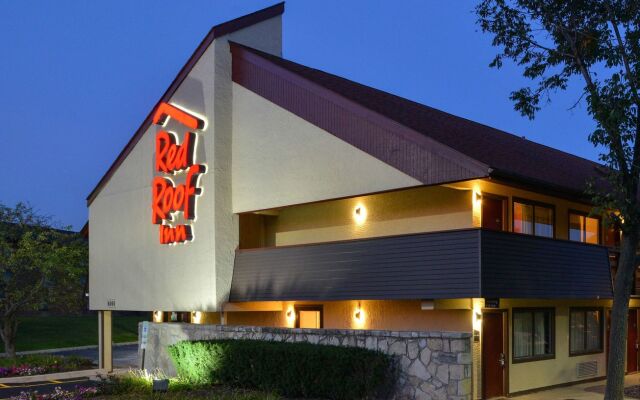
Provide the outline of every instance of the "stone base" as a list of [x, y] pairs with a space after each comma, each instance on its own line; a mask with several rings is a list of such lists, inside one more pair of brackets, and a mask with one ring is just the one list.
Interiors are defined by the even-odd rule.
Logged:
[[168, 346], [183, 340], [234, 339], [265, 340], [288, 342], [307, 342], [316, 344], [366, 348], [392, 355], [397, 360], [399, 373], [394, 399], [457, 400], [470, 400], [472, 388], [472, 372], [471, 333], [445, 332], [408, 332], [365, 330], [302, 329], [237, 326], [205, 325], [170, 323], [158, 324], [150, 322], [144, 362], [144, 368], [150, 370], [159, 369], [170, 375], [175, 375], [175, 371], [167, 351]]

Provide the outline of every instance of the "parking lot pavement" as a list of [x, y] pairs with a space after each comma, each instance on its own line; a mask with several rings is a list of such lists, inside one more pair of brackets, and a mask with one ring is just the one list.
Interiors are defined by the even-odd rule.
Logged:
[[20, 395], [21, 392], [34, 391], [38, 391], [39, 394], [47, 394], [53, 392], [58, 387], [69, 390], [80, 386], [84, 387], [95, 386], [97, 382], [87, 379], [89, 378], [79, 378], [75, 379], [35, 382], [24, 384], [0, 384], [0, 400], [10, 399], [11, 397]]
[[[114, 368], [138, 368], [138, 344], [129, 344], [123, 345], [113, 346], [113, 364]], [[71, 355], [88, 358], [92, 360], [96, 365], [98, 362], [98, 349], [96, 346], [95, 348], [75, 350], [71, 350], [58, 352], [51, 354], [68, 356]]]

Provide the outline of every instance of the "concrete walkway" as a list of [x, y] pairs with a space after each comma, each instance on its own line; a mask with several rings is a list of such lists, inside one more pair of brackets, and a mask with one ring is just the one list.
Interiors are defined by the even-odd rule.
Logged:
[[[593, 382], [580, 384], [528, 394], [520, 396], [514, 396], [513, 399], [522, 400], [603, 400], [604, 396], [605, 380]], [[625, 391], [628, 396], [624, 400], [640, 399], [640, 374], [632, 374], [625, 377]], [[635, 387], [635, 390], [630, 389]]]
[[[114, 368], [139, 368], [138, 361], [138, 346], [136, 342], [135, 344], [113, 345], [113, 364]], [[87, 348], [68, 350], [63, 350], [50, 353], [56, 355], [70, 356], [70, 355], [88, 358], [92, 360], [96, 365], [98, 362], [98, 347], [90, 347], [92, 348]]]

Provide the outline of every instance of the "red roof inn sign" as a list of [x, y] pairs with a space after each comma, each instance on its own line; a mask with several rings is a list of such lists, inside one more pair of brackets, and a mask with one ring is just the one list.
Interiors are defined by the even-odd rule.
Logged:
[[[206, 172], [206, 165], [196, 163], [197, 134], [193, 131], [204, 129], [205, 121], [173, 105], [163, 102], [158, 107], [153, 118], [153, 123], [165, 127], [171, 118], [186, 128], [179, 143], [177, 134], [167, 130], [161, 130], [156, 134], [155, 145], [155, 172], [161, 174], [154, 177], [152, 183], [152, 223], [159, 225], [159, 239], [161, 244], [170, 244], [186, 242], [193, 239], [192, 223], [196, 220], [196, 196], [201, 195], [201, 190], [198, 186], [199, 177]], [[176, 184], [173, 179], [182, 178], [182, 183]], [[177, 223], [180, 211], [182, 215], [181, 222]]]

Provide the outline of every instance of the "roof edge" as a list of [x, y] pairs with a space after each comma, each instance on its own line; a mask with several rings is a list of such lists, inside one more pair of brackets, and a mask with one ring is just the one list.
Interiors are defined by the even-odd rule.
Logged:
[[[250, 63], [258, 63], [270, 70], [304, 85], [305, 88], [314, 90], [325, 97], [329, 96], [337, 100], [343, 105], [348, 105], [347, 109], [359, 109], [358, 114], [370, 121], [381, 126], [389, 127], [404, 138], [417, 144], [428, 143], [439, 148], [443, 156], [462, 165], [470, 171], [474, 171], [478, 175], [474, 178], [485, 178], [490, 176], [492, 168], [488, 165], [440, 142], [431, 137], [424, 135], [401, 123], [377, 112], [330, 89], [318, 84], [295, 72], [278, 65], [264, 56], [264, 52], [236, 42], [229, 41], [231, 52]], [[295, 64], [297, 63], [278, 57]]]
[[87, 207], [91, 204], [131, 151], [151, 124], [154, 111], [163, 102], [167, 102], [174, 95], [178, 88], [213, 41], [217, 38], [280, 15], [284, 13], [285, 2], [281, 2], [274, 5], [219, 24], [212, 27], [180, 70], [167, 89], [154, 106], [122, 150], [91, 192], [87, 197]]

